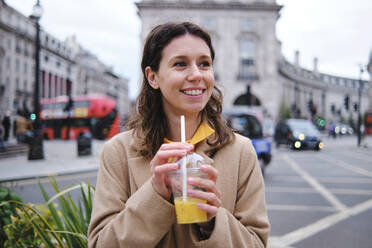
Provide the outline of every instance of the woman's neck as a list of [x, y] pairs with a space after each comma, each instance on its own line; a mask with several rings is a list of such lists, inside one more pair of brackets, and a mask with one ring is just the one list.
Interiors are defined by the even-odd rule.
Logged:
[[[176, 141], [181, 141], [181, 129], [180, 116], [175, 115], [171, 117], [167, 116], [168, 124], [168, 128], [167, 137], [169, 140]], [[201, 122], [201, 115], [200, 113], [196, 115], [185, 115], [185, 122], [186, 136], [186, 140], [188, 140], [192, 138], [195, 133]]]

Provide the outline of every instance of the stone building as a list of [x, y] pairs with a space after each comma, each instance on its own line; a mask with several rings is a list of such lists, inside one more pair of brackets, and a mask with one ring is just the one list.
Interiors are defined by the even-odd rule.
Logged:
[[[200, 25], [209, 31], [212, 37], [216, 54], [214, 66], [216, 83], [222, 88], [224, 95], [224, 107], [228, 108], [234, 105], [241, 105], [258, 106], [264, 116], [278, 121], [280, 107], [283, 103], [290, 108], [293, 116], [309, 117], [310, 113], [307, 107], [310, 98], [318, 113], [328, 120], [333, 118], [340, 119], [339, 111], [343, 105], [344, 96], [348, 95], [351, 103], [355, 102], [358, 80], [338, 77], [321, 73], [316, 69], [312, 71], [302, 68], [298, 61], [293, 64], [285, 60], [281, 53], [281, 45], [276, 36], [276, 22], [280, 16], [279, 12], [282, 6], [278, 5], [275, 0], [189, 0], [185, 1], [179, 0], [143, 0], [136, 3], [138, 10], [138, 14], [142, 22], [141, 39], [143, 41], [151, 28], [160, 23], [168, 21], [191, 21]], [[362, 111], [366, 109], [367, 95], [363, 92]], [[368, 90], [369, 84], [363, 81], [364, 88]], [[333, 104], [336, 111], [330, 111]], [[341, 115], [345, 112], [341, 110]]]
[[315, 57], [312, 70], [305, 69], [300, 66], [299, 52], [295, 52], [295, 61], [293, 64], [282, 58], [279, 64], [279, 70], [280, 76], [279, 81], [282, 86], [282, 103], [285, 103], [292, 111], [296, 117], [311, 117], [311, 109], [309, 109], [309, 102], [313, 106], [317, 115], [327, 119], [329, 121], [337, 122], [341, 121], [352, 122], [356, 123], [357, 117], [358, 89], [362, 84], [361, 99], [361, 110], [363, 114], [368, 109], [369, 101], [368, 92], [370, 88], [368, 81], [335, 76], [319, 72], [317, 68], [317, 60]]
[[[103, 93], [113, 97], [117, 100], [119, 112], [122, 117], [129, 112], [128, 79], [121, 77], [113, 72], [112, 68], [105, 65], [95, 56], [90, 52], [78, 45], [74, 37], [61, 41], [41, 28], [40, 37], [41, 46], [40, 59], [40, 98], [51, 98], [62, 95], [78, 95], [88, 93]], [[0, 3], [0, 114], [9, 111], [15, 113], [18, 109], [25, 110], [32, 110], [33, 102], [33, 94], [35, 75], [35, 44], [36, 28], [35, 23], [30, 17], [26, 17], [15, 9], [8, 5], [2, 0]]]
[[[0, 83], [1, 90], [0, 95], [0, 111], [3, 112], [7, 110], [14, 112], [18, 109], [26, 109], [30, 110], [32, 107], [32, 98], [35, 80], [35, 43], [36, 29], [34, 21], [30, 18], [23, 15], [18, 11], [2, 2], [0, 2]], [[40, 94], [41, 98], [48, 98], [60, 95], [72, 93], [72, 86], [74, 75], [74, 55], [69, 47], [41, 29], [40, 40], [42, 48], [40, 55], [40, 67], [41, 71], [40, 80]]]
[[[280, 100], [278, 94], [280, 87], [277, 83], [278, 74], [277, 63], [280, 57], [280, 45], [275, 35], [275, 27], [279, 14], [280, 6], [276, 5], [275, 0], [257, 1], [248, 0], [242, 1], [202, 1], [198, 0], [180, 1], [161, 1], [143, 0], [137, 4], [142, 22], [142, 41], [153, 26], [166, 21], [192, 21], [207, 29], [211, 34], [216, 54], [214, 66], [216, 83], [223, 89], [225, 107], [231, 107], [234, 103], [241, 104], [247, 101], [244, 96], [248, 90], [252, 96], [249, 100], [252, 104], [263, 105], [268, 112], [273, 115], [278, 112], [276, 103]], [[271, 99], [271, 101], [264, 100]]]

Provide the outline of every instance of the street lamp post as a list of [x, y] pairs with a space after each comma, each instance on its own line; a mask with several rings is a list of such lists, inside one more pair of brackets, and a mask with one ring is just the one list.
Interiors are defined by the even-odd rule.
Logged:
[[358, 112], [357, 135], [357, 146], [360, 147], [361, 141], [361, 106], [361, 98], [362, 90], [363, 86], [362, 75], [364, 71], [363, 67], [361, 65], [360, 67], [359, 85], [358, 92]]
[[36, 29], [35, 48], [35, 76], [33, 102], [34, 106], [33, 135], [33, 139], [29, 143], [28, 160], [35, 160], [44, 159], [43, 140], [41, 132], [40, 109], [40, 97], [39, 93], [40, 75], [40, 26], [39, 21], [42, 15], [43, 10], [40, 4], [39, 0], [37, 2], [33, 8], [33, 12], [31, 17], [35, 20]]

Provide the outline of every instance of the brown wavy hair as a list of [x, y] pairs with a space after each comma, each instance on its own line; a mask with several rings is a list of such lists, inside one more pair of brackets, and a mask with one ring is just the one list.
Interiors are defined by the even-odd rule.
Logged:
[[[162, 58], [162, 51], [174, 38], [188, 34], [199, 37], [205, 41], [210, 50], [212, 61], [215, 55], [211, 40], [210, 35], [199, 26], [189, 22], [175, 23], [170, 22], [156, 26], [149, 34], [146, 39], [143, 50], [141, 66], [143, 79], [141, 89], [136, 101], [136, 113], [132, 116], [127, 125], [128, 129], [134, 129], [134, 133], [141, 142], [141, 147], [139, 151], [142, 156], [148, 158], [152, 158], [163, 143], [168, 125], [163, 109], [161, 93], [159, 89], [153, 89], [150, 85], [145, 74], [145, 69], [148, 65], [153, 71], [157, 72]], [[225, 121], [221, 118], [222, 106], [222, 93], [215, 85], [211, 97], [205, 107], [201, 112], [202, 120], [206, 120], [211, 127], [215, 130], [214, 138], [208, 140], [208, 144], [213, 146], [220, 147], [227, 145], [233, 138], [233, 133], [226, 125]]]

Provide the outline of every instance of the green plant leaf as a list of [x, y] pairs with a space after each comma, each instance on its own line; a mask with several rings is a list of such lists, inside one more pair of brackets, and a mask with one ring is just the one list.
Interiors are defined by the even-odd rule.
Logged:
[[[30, 210], [37, 215], [43, 224], [48, 227], [48, 229], [52, 230], [52, 228], [48, 222], [46, 221], [44, 217], [39, 214], [36, 210], [24, 203], [11, 200], [10, 202], [14, 203], [21, 206], [22, 208], [20, 209], [29, 219], [39, 234], [43, 239], [46, 238], [45, 242], [49, 243], [48, 240], [50, 241], [50, 238], [46, 236], [49, 236], [44, 232], [43, 232], [37, 223], [35, 223], [34, 219], [31, 218], [25, 209], [25, 208]], [[53, 233], [52, 232], [53, 237], [54, 237], [61, 247], [63, 247], [63, 243], [58, 236]]]

